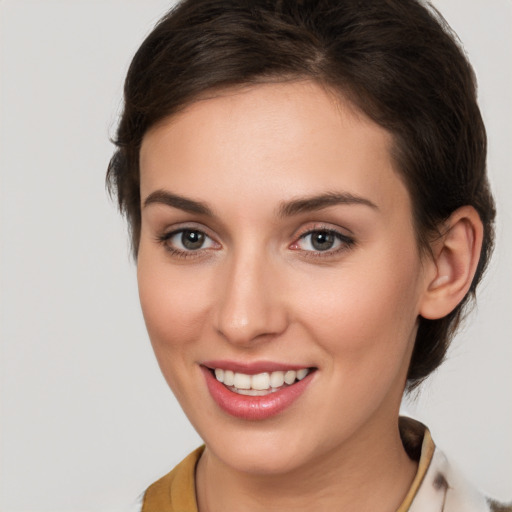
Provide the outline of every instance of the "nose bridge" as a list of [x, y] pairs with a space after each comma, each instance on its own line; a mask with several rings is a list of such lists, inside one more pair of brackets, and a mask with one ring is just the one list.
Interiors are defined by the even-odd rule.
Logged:
[[247, 243], [244, 247], [233, 251], [231, 255], [227, 257], [226, 265], [223, 272], [219, 276], [220, 295], [217, 310], [217, 330], [231, 343], [242, 345], [251, 344], [257, 338], [261, 339], [265, 335], [274, 335], [283, 331], [286, 327], [286, 313], [276, 285], [278, 271], [275, 264], [261, 248], [251, 246]]

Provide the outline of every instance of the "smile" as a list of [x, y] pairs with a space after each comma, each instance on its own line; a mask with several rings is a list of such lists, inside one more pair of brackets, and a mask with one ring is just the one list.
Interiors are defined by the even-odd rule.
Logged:
[[264, 420], [277, 415], [292, 405], [306, 390], [316, 373], [316, 368], [299, 367], [275, 368], [280, 365], [264, 363], [245, 367], [231, 363], [223, 364], [204, 363], [200, 367], [205, 379], [208, 390], [215, 403], [219, 406], [222, 411], [234, 417], [246, 420]]
[[221, 368], [215, 368], [214, 373], [217, 381], [222, 383], [232, 391], [236, 393], [248, 396], [264, 396], [270, 393], [277, 392], [285, 386], [293, 385], [297, 381], [304, 379], [311, 370], [308, 368], [303, 368], [296, 371], [294, 370], [266, 372], [253, 375], [225, 370]]

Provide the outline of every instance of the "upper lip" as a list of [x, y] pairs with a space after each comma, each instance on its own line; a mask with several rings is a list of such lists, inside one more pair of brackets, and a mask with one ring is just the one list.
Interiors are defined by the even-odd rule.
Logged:
[[266, 372], [270, 373], [276, 371], [299, 370], [305, 368], [313, 368], [309, 365], [305, 364], [292, 364], [269, 361], [262, 361], [244, 362], [228, 360], [210, 360], [200, 363], [204, 366], [212, 370], [217, 368], [245, 374], [249, 375], [253, 375]]

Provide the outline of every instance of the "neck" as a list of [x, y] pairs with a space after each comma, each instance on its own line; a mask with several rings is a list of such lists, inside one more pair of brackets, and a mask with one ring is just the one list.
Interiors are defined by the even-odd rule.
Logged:
[[285, 474], [267, 475], [239, 472], [226, 465], [207, 448], [199, 461], [196, 477], [199, 512], [257, 512], [322, 510], [389, 512], [397, 510], [408, 491], [417, 469], [417, 464], [409, 459], [404, 449], [400, 438], [397, 420], [383, 435], [382, 426], [372, 429], [370, 425], [359, 431], [343, 445], [316, 460], [309, 461], [307, 466], [297, 468]]

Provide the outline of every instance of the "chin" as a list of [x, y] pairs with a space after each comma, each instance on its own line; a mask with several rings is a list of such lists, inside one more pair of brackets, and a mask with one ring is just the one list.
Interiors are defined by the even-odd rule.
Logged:
[[[271, 443], [265, 446], [251, 446], [246, 443], [244, 446], [233, 446], [229, 449], [220, 448], [218, 452], [223, 463], [238, 472], [260, 476], [283, 475], [288, 474], [300, 469], [306, 463], [301, 457], [305, 454], [300, 448], [294, 447], [287, 447], [280, 443], [277, 447]], [[217, 454], [213, 449], [215, 447], [210, 447], [212, 453]]]
[[214, 457], [233, 470], [243, 473], [262, 476], [269, 475], [282, 475], [296, 471], [307, 465], [308, 461], [314, 459], [320, 452], [329, 451], [329, 447], [317, 446], [311, 442], [310, 432], [298, 431], [288, 428], [276, 428], [276, 425], [265, 425], [257, 424], [247, 425], [243, 428], [233, 429], [218, 426], [214, 431], [206, 432], [202, 436], [208, 449]]

